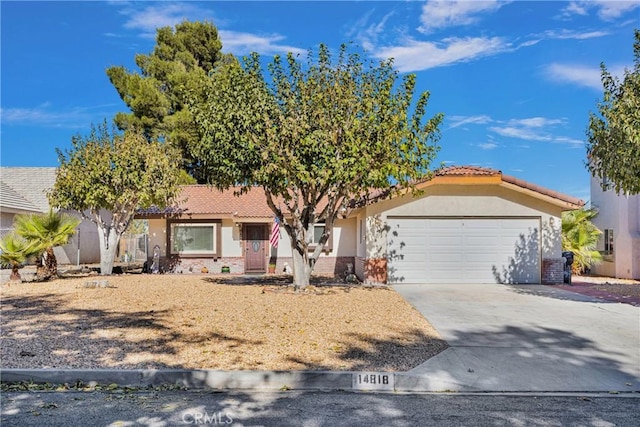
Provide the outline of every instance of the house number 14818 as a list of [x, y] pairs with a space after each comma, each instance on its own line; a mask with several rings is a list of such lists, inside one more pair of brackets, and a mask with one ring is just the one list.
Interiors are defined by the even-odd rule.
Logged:
[[359, 390], [394, 390], [393, 378], [393, 374], [383, 373], [353, 373], [353, 388]]

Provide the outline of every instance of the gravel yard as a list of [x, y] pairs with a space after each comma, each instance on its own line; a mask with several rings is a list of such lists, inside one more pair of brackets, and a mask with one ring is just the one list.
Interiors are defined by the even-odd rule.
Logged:
[[572, 281], [572, 285], [557, 285], [561, 288], [570, 291], [603, 299], [612, 302], [626, 303], [635, 306], [640, 307], [640, 281], [634, 280], [594, 276], [573, 276]]
[[381, 287], [357, 287], [317, 285], [302, 293], [294, 293], [283, 278], [238, 278], [201, 275], [148, 275], [133, 274], [107, 277], [80, 277], [44, 283], [5, 283], [1, 285], [1, 318], [0, 355], [2, 368], [169, 368], [239, 370], [354, 370], [403, 371], [414, 367], [445, 349], [447, 345], [425, 319], [392, 289]]

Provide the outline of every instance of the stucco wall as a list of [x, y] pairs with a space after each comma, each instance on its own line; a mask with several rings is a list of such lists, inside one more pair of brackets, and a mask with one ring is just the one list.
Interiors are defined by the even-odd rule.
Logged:
[[[613, 190], [603, 191], [597, 178], [591, 178], [591, 205], [598, 210], [598, 215], [593, 219], [593, 223], [601, 230], [612, 229], [614, 236], [614, 253], [612, 257], [606, 257], [605, 261], [591, 269], [593, 273], [607, 276], [625, 278], [640, 278], [640, 195], [629, 196], [616, 194]], [[597, 247], [599, 251], [604, 251], [604, 234], [599, 241]]]
[[368, 258], [382, 258], [386, 256], [386, 219], [391, 216], [458, 217], [535, 217], [541, 219], [541, 228], [542, 258], [561, 258], [561, 209], [543, 201], [502, 187], [478, 185], [470, 186], [451, 186], [439, 185], [428, 188], [422, 195], [415, 198], [407, 195], [375, 204], [366, 208], [367, 220], [367, 235], [368, 239], [366, 253]]
[[[100, 263], [100, 245], [97, 227], [92, 221], [84, 219], [76, 229], [76, 233], [72, 236], [67, 245], [56, 249], [56, 257], [59, 264], [78, 264], [78, 254], [79, 256], [79, 264]], [[78, 251], [78, 243], [79, 245], [79, 254]]]
[[223, 257], [243, 257], [242, 245], [241, 228], [231, 220], [222, 220], [221, 236], [222, 254]]
[[165, 257], [167, 256], [166, 249], [166, 219], [148, 219], [149, 231], [149, 246], [148, 250], [150, 258], [153, 254], [154, 246], [158, 245], [160, 249], [160, 256]]
[[[329, 263], [341, 263], [340, 259], [349, 257], [352, 261], [356, 251], [357, 239], [356, 218], [338, 219], [333, 227], [332, 238], [332, 249], [321, 254], [320, 258], [333, 258]], [[222, 258], [243, 258], [242, 227], [230, 220], [222, 220], [221, 234]], [[166, 219], [149, 219], [149, 253], [152, 254], [153, 248], [156, 244], [160, 246], [161, 256], [166, 258]], [[270, 256], [279, 259], [290, 259], [292, 255], [289, 236], [282, 227], [278, 248], [269, 247]], [[272, 225], [264, 223], [266, 228]]]
[[[356, 254], [357, 236], [357, 223], [356, 218], [349, 218], [347, 219], [339, 219], [335, 222], [332, 233], [332, 249], [329, 251], [324, 251], [320, 257], [352, 257]], [[288, 258], [292, 256], [290, 239], [284, 228], [281, 228], [280, 239], [277, 250], [271, 249], [271, 256], [286, 257]]]

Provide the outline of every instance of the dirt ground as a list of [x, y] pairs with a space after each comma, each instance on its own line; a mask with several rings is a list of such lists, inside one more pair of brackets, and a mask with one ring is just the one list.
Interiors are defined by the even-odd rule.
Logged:
[[1, 368], [171, 368], [237, 370], [356, 370], [403, 371], [414, 367], [445, 349], [447, 345], [425, 319], [393, 290], [385, 287], [365, 287], [329, 286], [333, 279], [320, 279], [305, 292], [295, 294], [285, 278], [275, 276], [256, 284], [256, 278], [200, 275], [153, 275], [132, 274], [106, 277], [93, 276], [61, 279], [45, 283], [5, 283], [1, 285], [0, 311], [2, 328], [0, 339]]
[[572, 276], [572, 285], [557, 285], [557, 287], [570, 291], [603, 299], [612, 302], [627, 303], [640, 308], [640, 281], [596, 276]]

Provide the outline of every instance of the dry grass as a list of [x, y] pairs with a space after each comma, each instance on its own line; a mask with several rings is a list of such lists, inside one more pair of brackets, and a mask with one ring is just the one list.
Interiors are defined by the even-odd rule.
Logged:
[[109, 287], [86, 288], [86, 282], [105, 278], [60, 279], [49, 283], [1, 284], [2, 333], [0, 343], [1, 366], [5, 368], [172, 368], [238, 370], [368, 370], [401, 371], [412, 368], [445, 349], [447, 345], [425, 319], [393, 290], [384, 288], [313, 286], [305, 293], [295, 293], [280, 280], [260, 285], [246, 284], [246, 277], [223, 284], [211, 276], [153, 275], [125, 275], [108, 277]]

